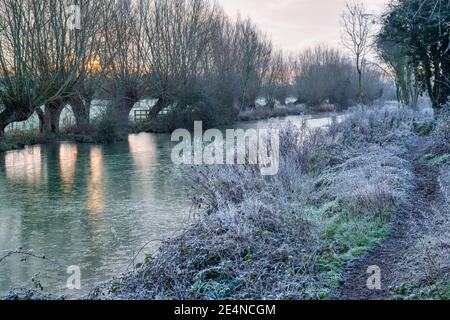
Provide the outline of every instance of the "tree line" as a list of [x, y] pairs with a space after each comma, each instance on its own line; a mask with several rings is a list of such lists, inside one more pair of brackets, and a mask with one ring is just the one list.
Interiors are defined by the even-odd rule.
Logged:
[[[264, 96], [268, 108], [274, 108], [277, 103], [285, 104], [287, 96], [294, 96], [298, 102], [313, 106], [330, 103], [342, 109], [356, 103], [368, 103], [380, 97], [385, 84], [382, 72], [368, 63], [366, 56], [370, 46], [370, 18], [359, 3], [349, 4], [342, 18], [344, 31], [343, 41], [351, 56], [322, 45], [298, 54], [289, 54], [275, 48], [269, 37], [265, 34], [249, 19], [230, 19], [219, 5], [209, 0], [4, 0], [0, 3], [0, 139], [4, 136], [5, 128], [12, 123], [26, 120], [36, 113], [39, 118], [41, 132], [58, 133], [61, 113], [66, 104], [71, 106], [76, 122], [76, 130], [84, 132], [90, 128], [90, 111], [93, 99], [107, 101], [109, 114], [123, 131], [127, 131], [130, 111], [139, 101], [150, 100], [156, 101], [149, 114], [148, 123], [163, 122], [171, 129], [189, 124], [194, 120], [205, 120], [205, 126], [221, 125], [234, 121], [241, 110], [255, 107], [257, 99]], [[392, 69], [413, 70], [415, 82], [424, 79], [431, 73], [434, 80], [437, 74], [444, 83], [445, 66], [432, 59], [429, 71], [419, 56], [403, 54], [407, 51], [407, 36], [402, 41], [401, 55], [410, 59], [404, 64], [393, 57], [390, 43], [397, 40], [388, 28], [392, 14], [383, 16], [383, 29], [378, 38], [377, 44], [386, 61], [392, 62]], [[446, 86], [430, 79], [432, 84], [424, 83], [420, 88], [429, 87], [432, 99], [441, 102], [442, 98], [433, 98], [446, 92]], [[395, 76], [397, 87], [402, 88], [400, 70]], [[401, 5], [391, 4], [392, 11]], [[448, 24], [441, 23], [441, 28], [448, 28]], [[439, 15], [436, 19], [446, 19]]]

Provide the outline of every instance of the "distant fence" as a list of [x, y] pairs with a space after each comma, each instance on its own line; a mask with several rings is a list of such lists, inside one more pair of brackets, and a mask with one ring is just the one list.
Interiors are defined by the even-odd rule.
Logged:
[[137, 122], [145, 121], [149, 116], [150, 112], [150, 110], [135, 110], [134, 113], [134, 121]]

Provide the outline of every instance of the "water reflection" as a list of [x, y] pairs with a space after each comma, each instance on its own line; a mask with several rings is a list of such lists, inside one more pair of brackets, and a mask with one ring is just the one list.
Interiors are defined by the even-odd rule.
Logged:
[[[158, 145], [162, 143], [153, 135], [142, 134], [136, 135], [129, 135], [128, 142], [132, 162], [134, 169], [130, 177], [133, 182], [130, 187], [131, 192], [130, 197], [134, 201], [140, 205], [145, 205], [145, 203], [150, 203], [163, 205], [169, 199], [174, 195], [164, 193], [166, 178], [170, 173], [167, 166], [161, 166], [161, 162], [169, 162], [165, 159], [162, 159]], [[150, 212], [154, 214], [157, 212]]]
[[135, 135], [130, 135], [128, 138], [129, 147], [133, 162], [137, 170], [145, 170], [154, 164], [157, 159], [156, 144], [155, 137], [147, 134], [139, 134]]
[[90, 191], [88, 193], [89, 197], [86, 205], [91, 213], [96, 214], [102, 213], [105, 207], [105, 202], [102, 182], [103, 178], [103, 155], [102, 151], [100, 147], [91, 147], [90, 152], [90, 173], [88, 190]]
[[47, 181], [47, 167], [42, 154], [42, 146], [32, 146], [20, 151], [14, 151], [6, 153], [5, 158], [5, 168], [6, 178], [11, 181], [18, 182], [24, 182], [30, 185], [39, 185]]
[[59, 163], [62, 186], [65, 194], [69, 194], [72, 191], [77, 168], [78, 148], [77, 144], [72, 144], [62, 143], [59, 148]]

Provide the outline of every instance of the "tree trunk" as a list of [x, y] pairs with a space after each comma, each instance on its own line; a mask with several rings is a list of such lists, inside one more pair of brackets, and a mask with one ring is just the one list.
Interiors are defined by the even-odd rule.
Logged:
[[436, 44], [431, 46], [431, 52], [434, 70], [434, 74], [433, 93], [436, 103], [435, 110], [441, 109], [440, 108], [442, 103], [444, 103], [446, 99], [447, 98], [443, 99], [442, 90], [441, 91], [443, 81], [443, 77], [442, 77], [440, 65], [441, 65], [441, 58], [438, 51], [438, 45]]
[[127, 131], [129, 126], [129, 116], [130, 112], [134, 106], [138, 101], [135, 99], [131, 97], [127, 96], [123, 96], [123, 97], [118, 98], [115, 106], [115, 110], [117, 123], [119, 128], [122, 133]]
[[90, 117], [91, 99], [87, 99], [87, 101], [83, 101], [82, 99], [74, 99], [70, 101], [70, 103], [75, 119], [77, 128], [80, 132], [85, 133], [89, 127], [90, 121]]
[[0, 115], [0, 143], [3, 139], [4, 141], [5, 134], [5, 130], [8, 125], [10, 122], [6, 113], [6, 111], [5, 111], [1, 114]]
[[139, 100], [139, 96], [134, 87], [130, 87], [126, 84], [117, 84], [115, 92], [115, 99], [113, 107], [114, 107], [115, 119], [119, 128], [122, 133], [126, 133], [128, 131], [129, 123], [129, 116], [130, 112], [134, 106]]
[[432, 81], [433, 76], [432, 69], [431, 61], [427, 54], [425, 56], [423, 66], [426, 85], [429, 97], [431, 100], [433, 109], [436, 110], [438, 109], [439, 105], [437, 98], [434, 93], [434, 87]]
[[411, 96], [410, 95], [411, 107], [414, 109], [418, 109], [418, 102], [420, 93], [420, 89], [416, 80], [414, 80], [414, 82], [411, 86], [410, 92]]
[[4, 139], [6, 127], [10, 124], [17, 121], [24, 121], [28, 119], [32, 114], [33, 112], [33, 108], [28, 109], [24, 108], [20, 108], [13, 106], [6, 106], [6, 107], [0, 114], [0, 139]]
[[44, 113], [40, 107], [36, 109], [36, 113], [38, 117], [39, 121], [39, 131], [40, 133], [44, 132], [44, 127], [45, 117]]
[[363, 98], [363, 94], [362, 75], [362, 66], [360, 65], [361, 61], [361, 57], [358, 55], [357, 54], [356, 61], [356, 65], [358, 76], [358, 103], [362, 104], [364, 103]]
[[4, 140], [5, 136], [5, 132], [6, 124], [2, 123], [0, 123], [0, 142], [2, 142]]
[[282, 97], [278, 97], [278, 102], [279, 100], [280, 105], [285, 106], [286, 106], [286, 102], [287, 98], [284, 96]]
[[152, 108], [149, 113], [148, 120], [150, 121], [154, 121], [162, 110], [168, 107], [170, 104], [166, 99], [160, 98], [159, 98], [157, 102]]
[[395, 85], [396, 95], [397, 100], [399, 104], [399, 106], [403, 106], [404, 104], [401, 92], [401, 87], [399, 81], [397, 81], [399, 80], [395, 81]]
[[134, 102], [126, 102], [128, 103], [123, 103], [118, 106], [117, 114], [119, 127], [124, 130], [128, 128], [129, 124], [129, 115], [134, 105]]
[[59, 133], [60, 117], [65, 104], [60, 102], [58, 103], [53, 103], [46, 105], [43, 112], [39, 107], [36, 111], [38, 115], [40, 124], [39, 127], [41, 133]]
[[302, 97], [298, 97], [296, 101], [295, 102], [296, 105], [299, 105], [304, 103], [305, 101]]

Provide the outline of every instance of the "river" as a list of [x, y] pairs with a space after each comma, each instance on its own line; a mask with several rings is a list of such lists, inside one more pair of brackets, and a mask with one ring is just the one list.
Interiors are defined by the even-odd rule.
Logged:
[[[0, 258], [12, 250], [30, 251], [34, 256], [14, 255], [0, 262], [0, 296], [11, 288], [22, 287], [33, 288], [37, 282], [41, 284], [46, 293], [63, 294], [70, 298], [79, 297], [97, 285], [127, 270], [133, 258], [144, 245], [153, 239], [141, 252], [154, 252], [158, 247], [159, 241], [176, 235], [190, 221], [190, 190], [176, 166], [172, 164], [170, 156], [174, 144], [170, 140], [170, 135], [143, 133], [129, 136], [127, 141], [111, 145], [96, 145], [65, 143], [31, 146], [21, 150], [0, 154]], [[321, 127], [330, 124], [331, 116], [327, 114], [313, 116], [292, 116], [270, 121], [281, 127], [287, 120], [298, 124], [306, 117], [308, 125], [312, 127]], [[68, 266], [78, 266], [81, 271], [81, 290], [70, 290], [66, 288]], [[241, 129], [267, 127], [269, 120], [236, 124]]]

